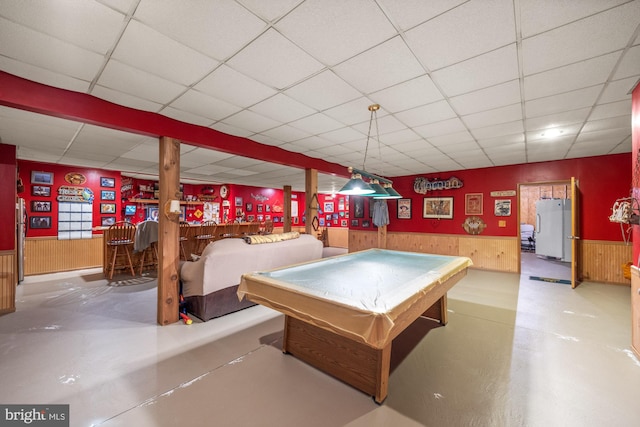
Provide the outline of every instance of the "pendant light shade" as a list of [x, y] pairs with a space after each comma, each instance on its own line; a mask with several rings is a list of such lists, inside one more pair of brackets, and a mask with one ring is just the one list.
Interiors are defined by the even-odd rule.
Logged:
[[356, 173], [357, 174], [352, 174], [352, 177], [338, 193], [345, 195], [370, 195], [376, 192], [371, 188], [371, 186], [365, 182], [363, 180], [361, 175]]
[[385, 183], [383, 187], [386, 193], [387, 193], [386, 196], [381, 196], [373, 195], [374, 199], [398, 199], [403, 197], [390, 185], [392, 184]]

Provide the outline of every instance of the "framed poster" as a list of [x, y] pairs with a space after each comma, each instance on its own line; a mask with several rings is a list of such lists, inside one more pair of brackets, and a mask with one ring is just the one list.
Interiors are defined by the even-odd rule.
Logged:
[[115, 200], [116, 193], [114, 192], [116, 191], [108, 190], [101, 190], [101, 200]]
[[100, 181], [101, 185], [101, 187], [107, 187], [114, 188], [115, 186], [115, 178], [101, 177]]
[[114, 203], [101, 203], [100, 206], [100, 213], [105, 214], [115, 214], [116, 212], [116, 204]]
[[453, 197], [425, 197], [423, 203], [423, 218], [448, 219], [453, 219]]
[[465, 215], [483, 215], [483, 193], [470, 193], [465, 195]]
[[495, 216], [510, 216], [511, 214], [511, 200], [495, 200], [495, 206], [494, 210]]
[[358, 197], [354, 198], [354, 218], [364, 218], [364, 199], [361, 197]]
[[31, 201], [31, 211], [34, 212], [51, 212], [51, 201], [45, 201], [33, 200], [35, 201]]
[[53, 173], [48, 172], [36, 171], [32, 171], [31, 174], [31, 183], [35, 184], [52, 185], [53, 183]]
[[35, 185], [31, 187], [31, 194], [34, 196], [46, 197], [50, 197], [51, 195], [51, 187], [47, 186]]
[[35, 217], [32, 216], [29, 221], [31, 229], [47, 229], [51, 228], [51, 216], [47, 216]]
[[398, 199], [397, 210], [397, 218], [400, 219], [411, 219], [411, 204], [412, 200], [410, 199]]

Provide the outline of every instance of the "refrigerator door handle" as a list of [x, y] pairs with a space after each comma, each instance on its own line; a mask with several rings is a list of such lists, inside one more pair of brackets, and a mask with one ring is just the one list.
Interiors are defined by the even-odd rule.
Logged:
[[540, 214], [536, 214], [536, 233], [540, 233], [541, 223], [541, 219]]

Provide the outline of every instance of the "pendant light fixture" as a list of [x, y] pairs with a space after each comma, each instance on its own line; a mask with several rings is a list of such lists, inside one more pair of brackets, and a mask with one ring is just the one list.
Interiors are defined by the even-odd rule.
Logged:
[[[350, 167], [351, 178], [342, 188], [338, 193], [344, 195], [355, 195], [371, 197], [378, 199], [395, 199], [403, 197], [399, 193], [392, 188], [392, 181], [370, 173], [366, 172], [365, 168], [371, 134], [372, 125], [375, 121], [377, 139], [379, 145], [379, 137], [377, 117], [377, 112], [380, 108], [380, 104], [373, 104], [368, 106], [370, 113], [370, 119], [362, 170], [355, 169]], [[365, 178], [369, 182], [364, 182]]]

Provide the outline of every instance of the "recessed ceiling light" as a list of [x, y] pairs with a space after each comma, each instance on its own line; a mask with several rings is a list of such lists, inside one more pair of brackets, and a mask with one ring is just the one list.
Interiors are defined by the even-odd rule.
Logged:
[[563, 134], [564, 131], [559, 129], [547, 129], [541, 134], [541, 138], [542, 137], [549, 139], [555, 138]]

